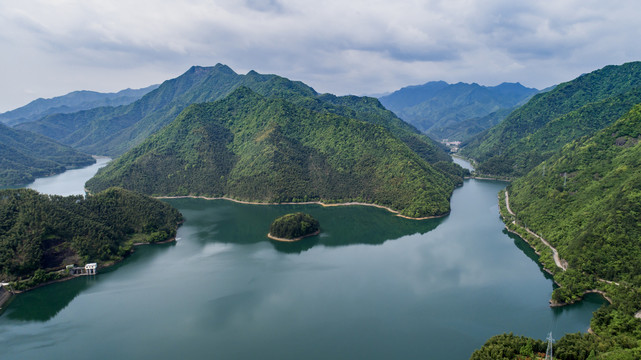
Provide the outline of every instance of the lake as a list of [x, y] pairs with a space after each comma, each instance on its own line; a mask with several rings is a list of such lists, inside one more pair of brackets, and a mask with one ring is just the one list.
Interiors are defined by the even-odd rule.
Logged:
[[[605, 301], [596, 295], [570, 307], [550, 308], [548, 303], [554, 284], [536, 261], [536, 255], [522, 240], [506, 232], [498, 214], [497, 194], [506, 183], [469, 179], [453, 193], [451, 214], [443, 218], [419, 221], [403, 219], [381, 209], [366, 206], [330, 207], [311, 205], [246, 205], [220, 200], [179, 199], [167, 200], [184, 214], [186, 221], [179, 229], [176, 243], [141, 247], [127, 260], [98, 274], [40, 288], [15, 297], [0, 318], [0, 345], [3, 359], [124, 358], [147, 359], [204, 358], [231, 359], [466, 359], [491, 336], [506, 332], [543, 339], [551, 330], [557, 339], [567, 332], [587, 331], [592, 313]], [[319, 220], [323, 233], [296, 243], [277, 243], [265, 237], [272, 219], [292, 211], [306, 211]], [[71, 190], [68, 181], [58, 184], [61, 194]]]

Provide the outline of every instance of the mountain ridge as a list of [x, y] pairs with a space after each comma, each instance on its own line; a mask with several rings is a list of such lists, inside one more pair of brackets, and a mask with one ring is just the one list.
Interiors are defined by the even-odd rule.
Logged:
[[264, 96], [288, 99], [310, 108], [355, 117], [361, 120], [374, 121], [389, 127], [421, 154], [432, 162], [449, 161], [447, 155], [441, 146], [425, 136], [412, 126], [403, 122], [372, 98], [348, 96], [340, 98], [330, 94], [319, 94], [312, 88], [299, 81], [294, 81], [272, 74], [260, 74], [251, 70], [245, 75], [239, 75], [226, 65], [218, 64], [212, 67], [191, 66], [182, 76], [165, 81], [157, 88], [131, 104], [114, 108], [98, 108], [70, 114], [53, 115], [36, 122], [20, 124], [18, 128], [48, 135], [65, 144], [89, 153], [115, 156], [120, 155], [169, 123], [188, 105], [221, 99], [239, 86], [246, 86]]
[[610, 65], [559, 85], [549, 92], [538, 94], [525, 104], [513, 112], [499, 124], [464, 144], [461, 153], [466, 156], [474, 159], [479, 163], [478, 171], [485, 174], [513, 177], [523, 175], [539, 163], [566, 144], [582, 136], [589, 135], [615, 121], [627, 112], [632, 106], [641, 101], [641, 62], [633, 62], [620, 65]]
[[327, 203], [356, 201], [379, 204], [398, 210], [405, 216], [416, 217], [446, 214], [449, 210], [449, 198], [456, 183], [445, 173], [429, 164], [383, 126], [323, 111], [314, 111], [293, 101], [263, 96], [246, 87], [239, 87], [223, 99], [211, 103], [193, 104], [186, 109], [169, 125], [101, 170], [85, 184], [90, 191], [97, 191], [114, 185], [156, 196], [191, 196], [228, 197], [240, 200], [259, 202], [297, 202], [319, 200]]
[[38, 98], [23, 106], [0, 114], [0, 122], [4, 123], [10, 126], [14, 126], [21, 123], [35, 121], [52, 114], [59, 113], [70, 113], [93, 108], [105, 106], [112, 106], [125, 105], [134, 102], [149, 92], [158, 87], [158, 85], [152, 85], [147, 87], [139, 89], [126, 89], [113, 93], [103, 93], [94, 91], [84, 90], [74, 91], [64, 95], [46, 99], [42, 98]]
[[[447, 138], [451, 140], [465, 140], [460, 136], [466, 132], [448, 130], [463, 122], [482, 117], [500, 110], [515, 108], [535, 94], [538, 90], [525, 87], [519, 83], [504, 83], [494, 86], [483, 86], [476, 83], [467, 83], [459, 82], [451, 85], [444, 81], [433, 81], [424, 84], [404, 87], [390, 94], [379, 98], [383, 105], [394, 112], [400, 117], [431, 137], [440, 139]], [[485, 129], [486, 124], [480, 123], [481, 128]]]

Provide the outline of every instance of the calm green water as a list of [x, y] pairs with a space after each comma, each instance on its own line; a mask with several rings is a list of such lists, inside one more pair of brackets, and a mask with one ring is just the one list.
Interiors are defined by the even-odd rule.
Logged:
[[[442, 219], [416, 221], [399, 218], [381, 209], [367, 207], [275, 206], [242, 205], [230, 202], [184, 199], [168, 201], [182, 211], [187, 221], [179, 230], [177, 243], [142, 247], [126, 261], [92, 278], [82, 278], [41, 288], [18, 296], [0, 318], [1, 359], [59, 359], [76, 358], [113, 359], [466, 359], [492, 335], [509, 331], [542, 339], [552, 330], [556, 338], [567, 332], [587, 331], [591, 315], [604, 301], [595, 295], [574, 306], [558, 309], [547, 307], [553, 284], [535, 261], [535, 254], [519, 239], [507, 234], [498, 216], [497, 193], [505, 183], [469, 180], [453, 194], [451, 215]], [[269, 223], [281, 214], [302, 209], [320, 220], [322, 235], [291, 244], [276, 243], [266, 238]]]

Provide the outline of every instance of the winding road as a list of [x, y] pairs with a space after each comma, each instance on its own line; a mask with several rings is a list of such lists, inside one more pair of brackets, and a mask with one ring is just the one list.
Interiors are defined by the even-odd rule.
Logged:
[[[536, 237], [545, 245], [551, 249], [553, 253], [553, 258], [556, 266], [560, 268], [564, 271], [566, 271], [568, 267], [568, 262], [560, 257], [558, 251], [546, 240], [528, 228], [523, 226], [527, 232]], [[507, 190], [505, 190], [505, 202], [507, 210], [513, 217], [517, 215], [511, 210], [509, 202], [509, 194]], [[513, 221], [513, 224], [516, 224], [516, 221]]]

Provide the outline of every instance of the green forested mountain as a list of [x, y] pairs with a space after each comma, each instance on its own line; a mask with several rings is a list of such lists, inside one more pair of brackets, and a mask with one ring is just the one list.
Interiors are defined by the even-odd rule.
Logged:
[[178, 225], [182, 218], [179, 212], [165, 203], [130, 191], [113, 188], [86, 198], [80, 195], [65, 197], [40, 194], [31, 189], [0, 190], [0, 281], [14, 281], [21, 278], [29, 278], [35, 275], [35, 282], [45, 281], [56, 275], [46, 273], [62, 268], [66, 265], [97, 261], [104, 263], [120, 259], [131, 250], [133, 241], [140, 242], [153, 242], [162, 241], [174, 236]]
[[103, 169], [86, 184], [91, 191], [98, 191], [111, 186], [118, 186], [152, 195], [187, 195], [226, 196], [243, 200], [266, 202], [276, 202], [320, 200], [326, 202], [360, 201], [388, 206], [408, 216], [416, 217], [445, 214], [449, 211], [449, 198], [456, 182], [454, 178], [433, 167], [384, 127], [325, 111], [314, 111], [300, 103], [325, 104], [316, 98], [294, 98], [295, 102], [262, 96], [245, 87], [241, 87], [224, 99], [211, 103], [192, 105], [184, 111], [169, 125]]
[[[548, 240], [569, 264], [567, 272], [556, 269], [555, 280], [562, 286], [553, 292], [553, 301], [570, 302], [580, 298], [587, 289], [598, 289], [606, 292], [613, 304], [598, 309], [591, 322], [592, 334], [571, 334], [563, 336], [555, 345], [555, 354], [558, 359], [635, 359], [641, 358], [641, 321], [634, 316], [641, 308], [641, 195], [641, 103], [613, 124], [599, 131], [593, 136], [576, 140], [520, 178], [513, 181], [509, 187], [511, 208], [517, 215], [517, 222], [525, 225]], [[523, 339], [502, 335], [491, 339], [473, 355], [471, 359], [490, 359], [504, 353], [508, 359], [515, 359], [523, 345]]]
[[[539, 91], [519, 84], [504, 83], [493, 87], [462, 83], [452, 84], [440, 81], [414, 86], [406, 87], [380, 98], [381, 103], [400, 117], [432, 137], [437, 139], [464, 140], [473, 135], [492, 126], [484, 117], [494, 112], [497, 124], [510, 113], [505, 111], [523, 103]], [[465, 128], [461, 127], [465, 122]]]
[[65, 95], [47, 99], [39, 98], [22, 107], [0, 114], [0, 121], [11, 126], [26, 122], [36, 121], [48, 115], [59, 113], [70, 113], [105, 106], [113, 106], [126, 105], [132, 103], [151, 91], [158, 87], [158, 85], [154, 85], [140, 89], [127, 89], [114, 93], [103, 93], [92, 91], [75, 91]]
[[485, 174], [515, 177], [523, 175], [569, 142], [583, 136], [590, 135], [615, 121], [641, 101], [641, 62], [635, 62], [617, 66], [610, 66], [581, 76], [576, 79], [559, 85], [551, 91], [537, 95], [526, 104], [510, 114], [508, 118], [488, 131], [473, 139], [462, 148], [462, 154], [475, 159], [479, 164], [476, 170]]
[[22, 185], [31, 182], [37, 177], [45, 176], [63, 172], [67, 169], [89, 165], [96, 162], [91, 156], [81, 153], [69, 147], [58, 143], [43, 136], [25, 131], [12, 129], [0, 123], [0, 187]]
[[527, 225], [556, 246], [562, 256], [568, 260], [570, 266], [608, 280], [634, 282], [641, 286], [641, 226], [641, 147], [638, 143], [641, 138], [641, 105], [637, 105], [627, 114], [612, 125], [600, 131], [593, 137], [567, 145], [557, 154], [538, 166], [525, 176], [514, 181], [510, 186], [510, 201], [513, 209]]
[[320, 95], [312, 88], [300, 82], [292, 81], [276, 75], [265, 75], [252, 71], [244, 75], [237, 74], [227, 66], [219, 64], [213, 67], [193, 67], [177, 78], [166, 81], [156, 89], [130, 105], [117, 107], [104, 107], [68, 114], [60, 114], [52, 115], [36, 122], [21, 124], [20, 128], [40, 133], [73, 147], [92, 154], [120, 155], [169, 123], [190, 104], [215, 101], [224, 97], [240, 86], [248, 87], [257, 93], [270, 98], [283, 98], [316, 111], [324, 111], [379, 124], [390, 130], [431, 163], [450, 160], [444, 150], [413, 127], [399, 119], [391, 112], [384, 109], [376, 99], [351, 96], [339, 97], [328, 94]]

